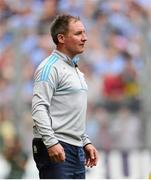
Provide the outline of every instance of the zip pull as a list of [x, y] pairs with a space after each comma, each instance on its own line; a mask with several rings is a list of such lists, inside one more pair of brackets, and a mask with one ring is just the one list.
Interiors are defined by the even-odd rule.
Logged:
[[74, 63], [76, 69], [78, 66], [78, 64], [76, 63]]

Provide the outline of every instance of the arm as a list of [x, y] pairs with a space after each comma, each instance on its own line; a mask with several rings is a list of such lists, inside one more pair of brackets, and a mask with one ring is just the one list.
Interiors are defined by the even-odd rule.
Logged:
[[39, 133], [42, 137], [44, 143], [48, 149], [48, 153], [50, 157], [51, 160], [55, 162], [60, 162], [65, 160], [65, 155], [63, 147], [59, 144], [54, 134], [54, 132], [51, 126], [51, 121], [52, 121], [48, 111], [50, 106], [51, 101], [54, 90], [51, 86], [47, 81], [42, 81], [38, 82], [35, 82], [34, 90], [33, 94], [32, 105], [32, 117], [34, 121], [36, 127]]
[[58, 143], [58, 140], [55, 138], [53, 129], [52, 129], [51, 125], [51, 121], [52, 121], [48, 111], [50, 106], [51, 100], [53, 93], [54, 90], [53, 89], [48, 82], [44, 81], [38, 81], [40, 82], [35, 82], [33, 93], [32, 106], [32, 117], [35, 125], [39, 133], [42, 137], [43, 141], [47, 148], [54, 145], [54, 144]]

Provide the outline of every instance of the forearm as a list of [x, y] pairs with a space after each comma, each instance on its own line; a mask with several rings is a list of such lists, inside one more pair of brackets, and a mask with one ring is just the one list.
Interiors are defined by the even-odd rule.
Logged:
[[41, 136], [45, 145], [47, 146], [47, 148], [57, 143], [59, 141], [55, 138], [54, 133], [54, 132], [51, 126], [51, 118], [49, 113], [49, 109], [53, 92], [53, 88], [46, 82], [38, 82], [40, 83], [35, 83], [33, 96], [32, 103], [32, 117], [35, 125], [38, 132]]
[[50, 118], [46, 112], [41, 108], [41, 110], [37, 111], [32, 115], [34, 123], [37, 129], [43, 140], [43, 141], [47, 148], [49, 148], [49, 147], [54, 145], [54, 144], [58, 143], [58, 141], [54, 135], [54, 132], [51, 126], [50, 122]]

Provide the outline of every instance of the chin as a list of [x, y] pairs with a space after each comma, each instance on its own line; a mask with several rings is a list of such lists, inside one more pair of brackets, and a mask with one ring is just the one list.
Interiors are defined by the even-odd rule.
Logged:
[[84, 52], [84, 49], [80, 50], [79, 49], [79, 54]]
[[81, 50], [77, 50], [75, 53], [75, 55], [78, 54], [80, 54], [84, 52], [84, 49], [79, 49]]
[[75, 54], [79, 54], [83, 53], [83, 51], [79, 51]]

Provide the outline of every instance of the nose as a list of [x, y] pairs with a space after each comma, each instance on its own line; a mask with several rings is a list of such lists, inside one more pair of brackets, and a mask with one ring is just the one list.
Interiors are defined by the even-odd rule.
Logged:
[[87, 41], [87, 37], [86, 33], [83, 33], [82, 37], [82, 41]]

